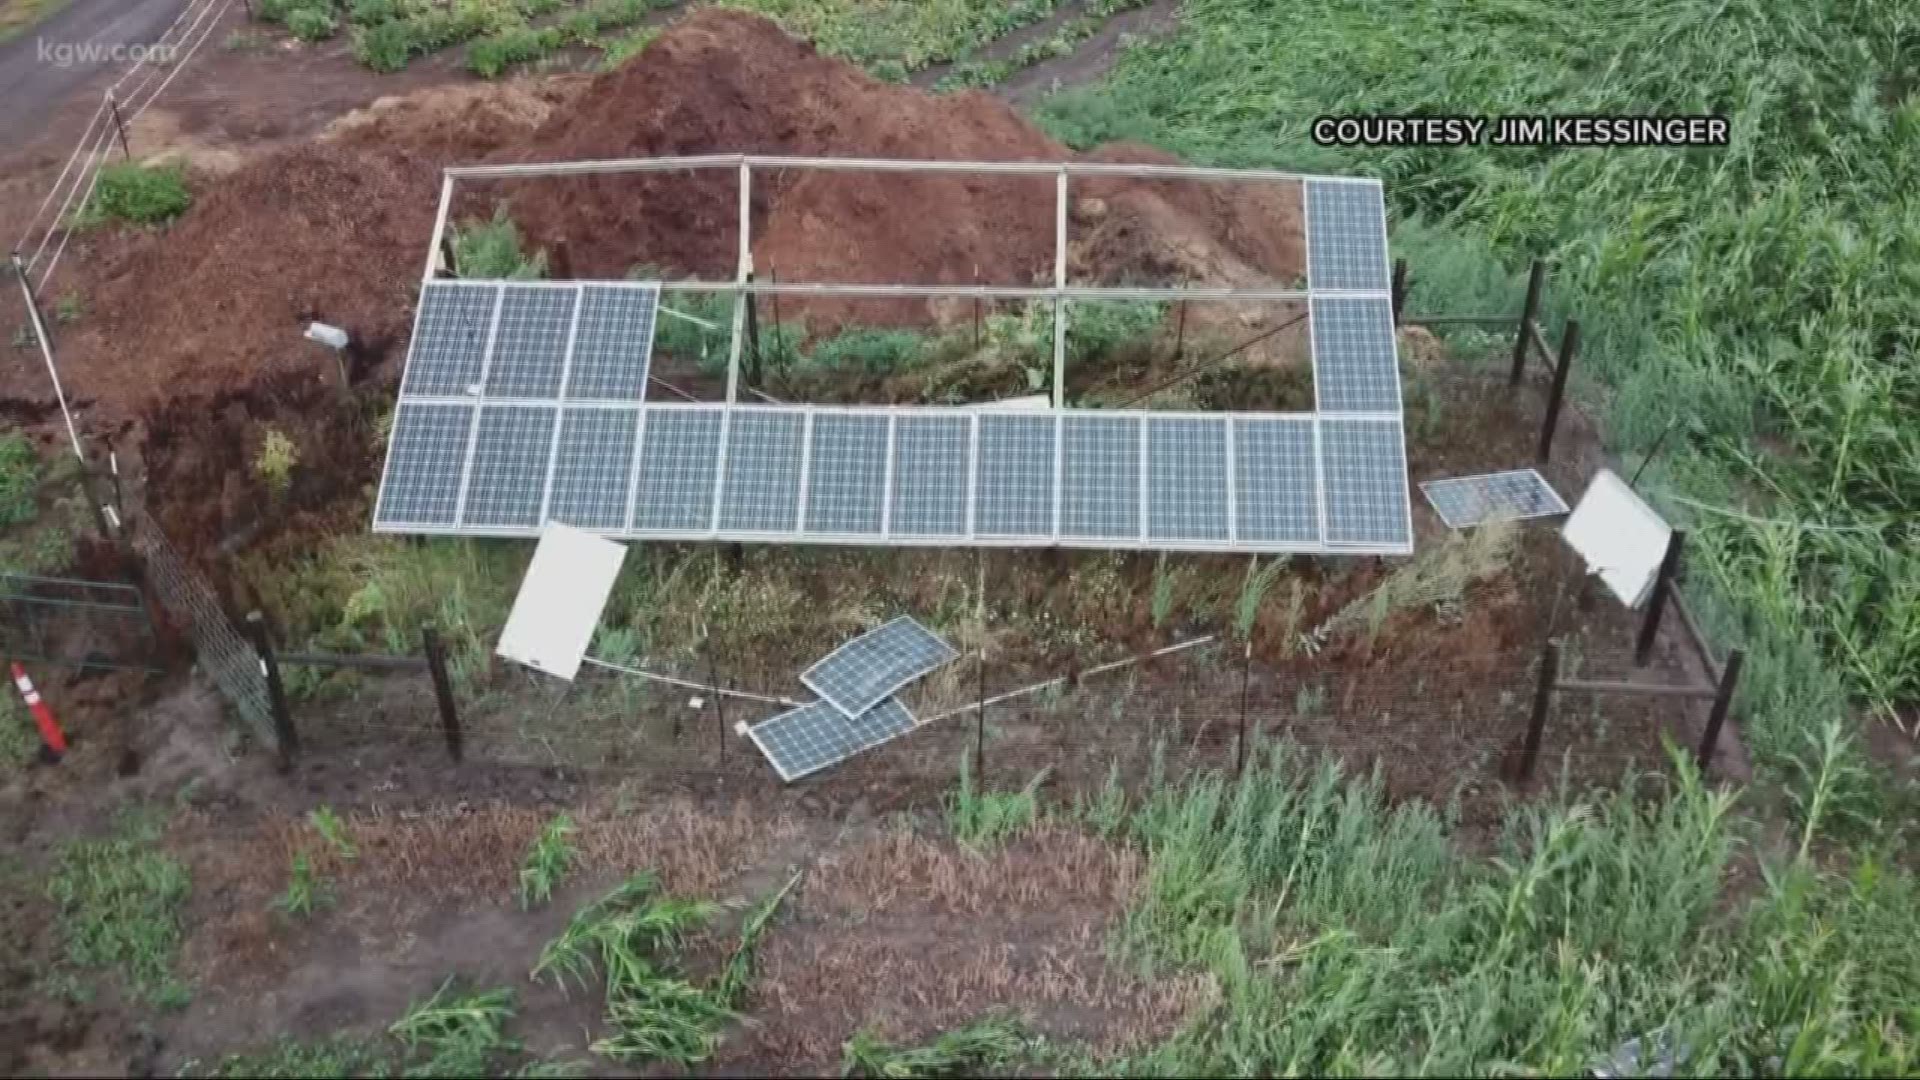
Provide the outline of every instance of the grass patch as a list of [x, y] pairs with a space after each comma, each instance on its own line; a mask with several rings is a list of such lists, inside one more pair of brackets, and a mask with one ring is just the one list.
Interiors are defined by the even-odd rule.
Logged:
[[1038, 790], [1046, 778], [1047, 770], [1038, 771], [1019, 791], [994, 792], [977, 789], [971, 773], [971, 752], [963, 752], [960, 762], [958, 785], [955, 791], [947, 800], [946, 817], [949, 829], [956, 841], [971, 849], [982, 850], [999, 846], [1017, 837], [1032, 827], [1039, 817]]
[[58, 910], [57, 922], [64, 941], [64, 963], [78, 970], [113, 970], [131, 991], [153, 1004], [165, 1007], [183, 1005], [191, 993], [172, 971], [182, 937], [180, 910], [191, 888], [188, 872], [180, 862], [160, 849], [158, 825], [131, 818], [122, 822], [115, 837], [72, 842], [61, 849], [47, 885], [47, 895]]
[[12, 772], [26, 767], [36, 759], [41, 746], [34, 723], [25, 705], [16, 694], [8, 693], [0, 707], [0, 772]]
[[[1512, 272], [1536, 254], [1555, 262], [1549, 322], [1577, 313], [1583, 325], [1582, 367], [1611, 385], [1609, 428], [1628, 450], [1646, 448], [1671, 425], [1677, 436], [1649, 481], [1670, 512], [1690, 527], [1689, 563], [1711, 592], [1712, 628], [1749, 645], [1751, 681], [1747, 735], [1774, 764], [1844, 705], [1821, 661], [1844, 673], [1846, 691], [1883, 710], [1920, 693], [1920, 557], [1911, 525], [1920, 497], [1920, 427], [1904, 421], [1920, 403], [1916, 337], [1903, 301], [1920, 258], [1920, 218], [1904, 194], [1902, 146], [1920, 131], [1920, 91], [1911, 75], [1917, 13], [1887, 0], [1810, 5], [1558, 5], [1524, 2], [1461, 12], [1372, 0], [1333, 0], [1278, 6], [1255, 0], [1207, 0], [1184, 5], [1179, 34], [1131, 48], [1102, 85], [1054, 99], [1044, 109], [1047, 126], [1076, 146], [1119, 137], [1144, 139], [1205, 163], [1381, 174], [1402, 223], [1426, 216], [1421, 232], [1486, 237], [1481, 270], [1457, 276], [1412, 258], [1413, 275], [1442, 310], [1511, 310], [1519, 288], [1509, 282], [1493, 309], [1456, 302], [1485, 282], [1485, 267]], [[1735, 124], [1726, 150], [1639, 149], [1591, 154], [1532, 148], [1338, 149], [1314, 146], [1301, 116], [1392, 112], [1412, 100], [1437, 114], [1726, 113]], [[1865, 526], [1866, 532], [1836, 532], [1700, 512], [1667, 496], [1757, 509], [1756, 517]], [[1756, 428], [1792, 446], [1782, 455], [1755, 447]]]
[[770, 17], [791, 33], [811, 41], [825, 54], [847, 59], [883, 79], [898, 81], [929, 65], [953, 60], [977, 45], [1048, 17], [1061, 0], [929, 0], [919, 3], [895, 3], [888, 0], [719, 0], [721, 6], [741, 8]]
[[519, 896], [522, 909], [543, 905], [550, 900], [553, 890], [570, 869], [577, 854], [571, 838], [576, 830], [570, 816], [562, 812], [545, 825], [525, 856], [519, 874]]
[[98, 173], [96, 190], [74, 217], [73, 226], [80, 229], [97, 228], [114, 222], [139, 226], [161, 226], [171, 222], [187, 210], [192, 201], [183, 170], [176, 166], [147, 166], [132, 161], [105, 165]]
[[986, 1017], [941, 1035], [926, 1045], [909, 1048], [895, 1046], [862, 1029], [843, 1046], [842, 1075], [848, 1077], [887, 1078], [909, 1078], [989, 1075], [1027, 1059], [1033, 1042], [1018, 1021], [1003, 1017]]
[[933, 86], [937, 92], [949, 92], [962, 89], [989, 87], [1003, 82], [1019, 71], [1043, 62], [1071, 55], [1080, 45], [1100, 31], [1112, 17], [1123, 12], [1148, 5], [1153, 0], [1096, 0], [1087, 6], [1082, 14], [1059, 25], [1053, 34], [1025, 43], [1007, 57], [993, 60], [963, 57]]
[[490, 1067], [502, 1053], [518, 1052], [520, 1044], [505, 1037], [505, 1025], [514, 1015], [514, 992], [509, 988], [460, 992], [450, 977], [431, 997], [410, 1007], [407, 1013], [388, 1030], [419, 1062], [407, 1069], [408, 1076], [474, 1076], [497, 1075], [498, 1070]]
[[65, 7], [71, 0], [0, 0], [0, 44], [9, 41], [19, 36]]
[[297, 852], [291, 858], [287, 888], [272, 902], [273, 908], [292, 919], [306, 919], [332, 902], [331, 888], [314, 869], [310, 858], [305, 852]]
[[545, 278], [547, 274], [547, 257], [544, 251], [524, 252], [522, 235], [504, 207], [498, 207], [490, 220], [469, 222], [456, 228], [453, 240], [455, 269], [460, 276], [466, 278], [529, 280]]
[[181, 1070], [181, 1075], [200, 1075], [237, 1080], [301, 1080], [318, 1077], [349, 1077], [378, 1075], [385, 1065], [380, 1048], [366, 1040], [345, 1036], [310, 1042], [287, 1039], [263, 1050], [224, 1056], [209, 1072], [200, 1072], [192, 1062]]
[[38, 514], [37, 498], [41, 475], [39, 459], [30, 441], [22, 434], [10, 433], [0, 437], [0, 527], [22, 524], [32, 521]]

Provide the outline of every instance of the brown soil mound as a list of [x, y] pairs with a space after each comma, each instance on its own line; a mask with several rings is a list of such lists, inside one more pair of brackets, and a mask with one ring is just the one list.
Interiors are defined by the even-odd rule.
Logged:
[[[553, 160], [747, 151], [819, 156], [1055, 161], [1072, 156], [1006, 105], [982, 92], [940, 96], [876, 81], [739, 11], [699, 10], [618, 71], [579, 77], [432, 92], [379, 103], [334, 125], [323, 138], [197, 180], [198, 199], [185, 218], [164, 233], [129, 233], [89, 241], [77, 258], [89, 312], [65, 337], [61, 355], [72, 395], [109, 423], [147, 418], [155, 446], [195, 460], [189, 476], [168, 468], [167, 454], [148, 455], [159, 500], [227, 490], [226, 503], [245, 502], [218, 470], [242, 473], [246, 466], [226, 452], [219, 459], [177, 453], [182, 417], [234, 414], [323, 438], [325, 426], [305, 423], [333, 359], [320, 347], [300, 339], [312, 318], [347, 327], [372, 353], [377, 377], [392, 378], [407, 334], [438, 187], [438, 169], [467, 161]], [[783, 280], [1022, 284], [1051, 278], [1053, 178], [801, 172], [756, 179], [753, 203], [756, 267]], [[1075, 183], [1070, 265], [1077, 281], [1293, 281], [1303, 264], [1297, 195], [1273, 186], [1093, 180]], [[637, 264], [729, 279], [738, 245], [733, 171], [597, 176], [470, 185], [457, 213], [487, 215], [502, 196], [537, 245], [567, 241], [575, 276], [618, 276]], [[941, 313], [920, 300], [858, 309], [867, 323], [936, 320]], [[340, 475], [302, 500], [314, 506], [363, 489], [370, 475]], [[1143, 147], [1105, 147], [1093, 159], [1173, 161]], [[39, 407], [37, 383], [0, 393], [23, 412]], [[355, 461], [359, 455], [302, 446], [303, 461]], [[825, 303], [787, 316], [835, 322], [841, 313]]]

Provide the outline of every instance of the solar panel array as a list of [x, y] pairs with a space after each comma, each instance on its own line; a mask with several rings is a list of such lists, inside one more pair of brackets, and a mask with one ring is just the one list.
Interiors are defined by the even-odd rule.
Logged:
[[858, 718], [906, 684], [957, 658], [957, 651], [909, 616], [901, 616], [840, 646], [801, 675], [801, 681], [848, 718]]
[[1383, 197], [1377, 181], [1305, 181], [1310, 331], [1316, 393], [1315, 414], [1208, 414], [1007, 408], [877, 408], [651, 403], [644, 400], [660, 287], [655, 283], [429, 281], [424, 287], [374, 518], [375, 531], [533, 537], [547, 519], [622, 538], [905, 544], [1050, 545], [1115, 548], [1404, 554], [1412, 545]]
[[1421, 488], [1429, 502], [1450, 528], [1459, 529], [1494, 521], [1507, 521], [1565, 514], [1570, 511], [1566, 503], [1536, 470], [1526, 469], [1423, 482]]

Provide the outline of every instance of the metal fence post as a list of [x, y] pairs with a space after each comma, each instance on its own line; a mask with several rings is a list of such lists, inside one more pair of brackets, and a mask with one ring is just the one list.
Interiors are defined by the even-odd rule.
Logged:
[[1561, 345], [1555, 367], [1544, 421], [1536, 454], [1538, 461], [1542, 463], [1548, 461], [1562, 406], [1569, 374], [1577, 347], [1579, 332], [1579, 322], [1570, 318], [1564, 327]]
[[1244, 646], [1243, 657], [1243, 664], [1235, 754], [1235, 769], [1236, 777], [1244, 772], [1247, 753], [1247, 729], [1250, 683], [1252, 642], [1250, 636]]
[[113, 94], [109, 93], [107, 99], [125, 159], [130, 160], [131, 154], [125, 124], [116, 99]]
[[1713, 702], [1704, 734], [1697, 753], [1697, 763], [1703, 773], [1709, 768], [1715, 755], [1718, 740], [1736, 690], [1739, 676], [1744, 660], [1744, 650], [1734, 649], [1730, 653], [1724, 666]]
[[1660, 565], [1636, 641], [1633, 661], [1635, 667], [1644, 667], [1649, 660], [1678, 571], [1686, 533], [1682, 530], [1673, 530]]
[[725, 703], [726, 695], [721, 689], [716, 653], [710, 638], [706, 642], [706, 648], [709, 672], [709, 682], [712, 686], [718, 723], [718, 746], [717, 759], [720, 766], [725, 767], [725, 750], [727, 729]]
[[436, 628], [429, 626], [422, 629], [422, 639], [447, 749], [452, 760], [457, 763], [463, 759], [463, 736], [446, 662], [443, 643]]
[[[747, 374], [750, 385], [756, 387], [761, 386], [763, 369], [756, 295], [750, 291], [745, 294], [745, 330], [748, 349], [749, 366]], [[750, 272], [746, 276], [746, 281], [751, 284], [754, 280], [754, 274]]]
[[252, 640], [267, 686], [276, 744], [276, 769], [282, 773], [290, 772], [299, 748], [296, 732], [263, 615], [257, 609], [246, 616], [247, 631]]
[[447, 278], [458, 278], [459, 274], [456, 260], [456, 250], [452, 237], [444, 233], [440, 238], [441, 264], [439, 272], [436, 276]]
[[1184, 358], [1184, 335], [1187, 311], [1187, 304], [1184, 300], [1178, 304], [1176, 328], [1176, 346], [1173, 359], [1176, 363]]
[[1393, 322], [1396, 327], [1401, 325], [1408, 288], [1408, 268], [1405, 258], [1394, 260], [1391, 283], [1391, 298]]
[[1525, 361], [1530, 344], [1529, 328], [1536, 317], [1544, 282], [1545, 266], [1543, 260], [1535, 259], [1532, 263], [1524, 302], [1517, 329], [1509, 378], [1509, 387], [1518, 386], [1524, 374]]
[[987, 663], [986, 652], [983, 647], [980, 651], [977, 675], [977, 700], [975, 742], [975, 772], [983, 789], [986, 765], [984, 755], [984, 721], [986, 713], [986, 675]]
[[1520, 761], [1517, 768], [1517, 779], [1522, 782], [1530, 780], [1534, 770], [1540, 750], [1546, 723], [1558, 677], [1559, 663], [1559, 646], [1550, 639], [1543, 647], [1536, 693]]

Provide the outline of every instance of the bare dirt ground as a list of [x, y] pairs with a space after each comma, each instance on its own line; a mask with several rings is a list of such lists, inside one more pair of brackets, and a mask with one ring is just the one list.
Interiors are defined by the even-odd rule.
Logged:
[[[8, 777], [0, 792], [11, 860], [27, 877], [44, 870], [65, 838], [105, 831], [117, 806], [142, 802], [171, 812], [165, 842], [193, 871], [181, 965], [196, 991], [184, 1010], [159, 1015], [107, 993], [85, 1004], [44, 993], [36, 981], [58, 942], [45, 903], [7, 891], [0, 1072], [168, 1072], [285, 1035], [373, 1034], [452, 973], [523, 990], [517, 1034], [535, 1052], [583, 1057], [596, 996], [525, 984], [534, 956], [577, 905], [636, 869], [656, 870], [672, 891], [742, 905], [803, 870], [740, 1027], [721, 1044], [716, 1070], [816, 1074], [836, 1068], [841, 1042], [863, 1026], [912, 1042], [998, 1007], [1018, 1007], [1047, 1034], [1113, 1051], [1166, 1035], [1214, 992], [1181, 976], [1143, 979], [1111, 961], [1104, 944], [1144, 880], [1139, 852], [1048, 827], [993, 855], [970, 854], [944, 837], [935, 813], [968, 730], [957, 721], [816, 782], [781, 788], [740, 740], [713, 769], [714, 726], [595, 769], [514, 754], [503, 733], [553, 702], [500, 688], [475, 712], [469, 763], [453, 768], [434, 749], [357, 725], [385, 701], [419, 712], [418, 686], [302, 709], [314, 750], [290, 779], [236, 750], [232, 726], [203, 682], [115, 677], [51, 685], [81, 737], [65, 765]], [[735, 151], [1053, 160], [1067, 153], [991, 94], [940, 96], [876, 82], [736, 12], [691, 15], [621, 72], [473, 87], [436, 60], [384, 78], [365, 73], [338, 47], [204, 51], [197, 71], [134, 126], [136, 154], [173, 153], [193, 169], [197, 206], [169, 232], [89, 238], [60, 286], [87, 297], [92, 312], [61, 336], [75, 394], [92, 431], [116, 433], [176, 540], [202, 551], [245, 544], [293, 559], [316, 537], [361, 528], [381, 450], [369, 414], [397, 375], [441, 166], [463, 162]], [[1550, 627], [1581, 635], [1596, 656], [1618, 654], [1633, 620], [1568, 588], [1551, 534], [1525, 535], [1512, 574], [1473, 589], [1460, 611], [1400, 615], [1366, 643], [1338, 641], [1317, 668], [1340, 673], [1318, 690], [1346, 708], [1369, 681], [1427, 706], [1433, 726], [1356, 733], [1310, 715], [1303, 669], [1287, 667], [1277, 610], [1262, 613], [1262, 675], [1239, 689], [1230, 664], [1205, 671], [1211, 690], [1155, 731], [1205, 765], [1231, 762], [1230, 710], [1238, 699], [1290, 721], [1267, 729], [1387, 770], [1395, 797], [1444, 797], [1468, 776], [1494, 800], [1511, 729], [1448, 725], [1458, 702], [1399, 673], [1447, 661], [1487, 690], [1483, 655], [1524, 663]], [[781, 277], [1027, 283], [1051, 253], [1051, 198], [964, 180], [794, 176], [755, 194], [756, 261]], [[1073, 205], [1071, 268], [1084, 281], [1287, 281], [1301, 273], [1298, 201], [1285, 192], [1115, 182], [1089, 186]], [[567, 241], [577, 275], [620, 274], [638, 263], [691, 274], [731, 271], [732, 180], [594, 180], [543, 192], [497, 184], [460, 208], [478, 216], [503, 197], [537, 245]], [[1101, 655], [1159, 644], [1189, 627], [1155, 628], [1148, 610], [1153, 560], [1008, 553], [993, 564], [995, 604], [1060, 610], [1060, 623], [1099, 626]], [[1495, 394], [1483, 377], [1434, 375], [1431, 395], [1409, 406], [1415, 480], [1527, 460], [1538, 398]], [[1134, 713], [1019, 706], [994, 716], [991, 754], [999, 780], [1061, 763], [1052, 796], [1104, 769], [1102, 740], [1183, 679], [1169, 666], [1124, 686]], [[819, 618], [845, 616], [835, 579], [872, 577], [872, 598], [917, 611], [944, 600], [939, 555], [823, 554], [793, 576]], [[1278, 408], [1301, 394], [1298, 333], [1185, 391], [1199, 407]], [[564, 807], [581, 823], [582, 867], [552, 906], [522, 913], [511, 897], [518, 860], [543, 823]], [[53, 108], [43, 137], [0, 162], [0, 222], [38, 198], [92, 104]], [[374, 348], [354, 405], [342, 407], [297, 329], [315, 316], [346, 324]], [[1613, 745], [1651, 746], [1671, 717], [1596, 707], [1549, 744], [1616, 767]], [[1073, 56], [1022, 73], [1014, 95], [1104, 71], [1120, 35], [1166, 24], [1171, 3], [1122, 15]], [[246, 461], [268, 425], [295, 437], [306, 469], [270, 525]], [[1117, 394], [1179, 372], [1171, 325], [1143, 350], [1076, 377], [1074, 393]], [[727, 680], [750, 685], [839, 627], [741, 627], [745, 657]], [[1091, 647], [1067, 637], [1009, 643], [996, 689], [1082, 661]], [[337, 901], [308, 922], [272, 912], [293, 854], [306, 854], [332, 885]], [[912, 304], [882, 311], [797, 307], [787, 318], [963, 328], [969, 311]], [[1312, 569], [1308, 625], [1367, 593], [1391, 568]], [[1565, 420], [1550, 478], [1570, 497], [1599, 460], [1597, 431], [1576, 413]], [[1195, 558], [1177, 602], [1221, 614], [1245, 563]], [[46, 399], [17, 352], [5, 362], [0, 414], [46, 420]], [[1185, 328], [1197, 345], [1252, 335], [1284, 312], [1198, 316]], [[343, 861], [298, 821], [321, 804], [345, 814], [362, 853]], [[790, 570], [788, 553], [753, 551], [749, 573]], [[1000, 392], [1015, 371], [955, 379], [955, 386]], [[1686, 660], [1667, 642], [1653, 674], [1676, 678]], [[1166, 160], [1141, 147], [1108, 147], [1102, 160]], [[700, 389], [697, 367], [668, 355], [662, 369]], [[1416, 501], [1423, 548], [1445, 531]], [[1437, 355], [1429, 337], [1407, 331], [1408, 357]], [[906, 393], [881, 382], [846, 393]]]

